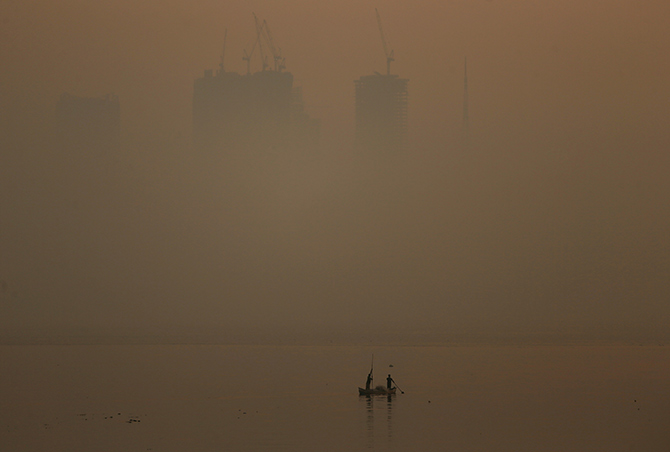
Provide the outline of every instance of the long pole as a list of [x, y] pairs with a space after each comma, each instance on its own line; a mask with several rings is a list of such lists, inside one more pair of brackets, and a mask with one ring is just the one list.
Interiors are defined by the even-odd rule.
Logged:
[[374, 379], [373, 374], [373, 370], [374, 356], [374, 352], [372, 355], [371, 365], [371, 369], [370, 374], [372, 378], [371, 381], [372, 384]]

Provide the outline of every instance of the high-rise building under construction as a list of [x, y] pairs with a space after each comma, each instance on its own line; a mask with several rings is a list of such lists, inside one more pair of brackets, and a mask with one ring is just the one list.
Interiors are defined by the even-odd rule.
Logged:
[[400, 78], [396, 75], [376, 75], [364, 76], [355, 81], [356, 144], [361, 148], [371, 150], [381, 150], [396, 151], [404, 149], [406, 145], [407, 127], [407, 110], [408, 80]]
[[363, 76], [355, 81], [355, 136], [357, 148], [365, 150], [394, 152], [404, 149], [407, 143], [408, 80], [391, 74], [390, 65], [394, 58], [393, 50], [389, 51], [383, 31], [379, 14], [376, 10], [378, 24], [387, 63], [387, 73], [383, 75], [377, 72], [373, 75]]
[[[203, 76], [195, 81], [193, 99], [193, 135], [196, 148], [228, 152], [254, 150], [271, 150], [312, 149], [318, 140], [319, 123], [305, 112], [301, 90], [293, 86], [294, 79], [292, 73], [284, 71], [284, 60], [275, 47], [265, 21], [261, 25], [256, 18], [257, 39], [253, 49], [242, 58], [247, 61], [247, 74], [224, 71], [223, 57], [218, 71], [206, 70]], [[250, 69], [251, 54], [257, 45], [261, 54], [262, 70], [254, 73]], [[263, 56], [262, 40], [266, 48], [272, 54]], [[270, 66], [267, 61], [268, 56], [273, 57], [274, 65]]]

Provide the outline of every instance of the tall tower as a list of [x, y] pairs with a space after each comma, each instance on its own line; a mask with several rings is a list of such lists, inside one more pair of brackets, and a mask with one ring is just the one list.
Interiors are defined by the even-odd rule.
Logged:
[[463, 115], [463, 128], [464, 142], [464, 146], [466, 150], [469, 148], [469, 107], [468, 90], [467, 67], [467, 57], [465, 57], [464, 68], [464, 92]]
[[[226, 49], [227, 29], [224, 35], [224, 44], [218, 71], [205, 70], [203, 77], [195, 79], [193, 93], [193, 141], [197, 149], [212, 152], [232, 152], [288, 150], [307, 150], [315, 148], [318, 141], [319, 124], [305, 112], [301, 92], [294, 87], [294, 77], [290, 72], [284, 71], [284, 60], [275, 46], [266, 21], [261, 22], [254, 14], [256, 29], [256, 41], [250, 54], [246, 52], [243, 60], [247, 62], [247, 71], [245, 75], [225, 70], [224, 61]], [[253, 52], [257, 46], [261, 51], [262, 40], [269, 49], [275, 61], [272, 67], [267, 64], [265, 56], [261, 54], [262, 70], [252, 74], [250, 63]]]
[[407, 127], [407, 113], [408, 79], [403, 79], [391, 74], [390, 64], [394, 59], [394, 51], [388, 48], [379, 12], [375, 9], [378, 24], [386, 60], [386, 75], [377, 72], [373, 75], [363, 76], [355, 81], [355, 132], [356, 146], [360, 149], [371, 151], [395, 152], [404, 149], [406, 145]]
[[404, 149], [406, 145], [407, 125], [407, 110], [408, 80], [400, 78], [396, 75], [384, 75], [377, 74], [361, 77], [355, 81], [355, 89], [356, 143], [359, 148], [370, 150], [388, 151], [392, 152]]

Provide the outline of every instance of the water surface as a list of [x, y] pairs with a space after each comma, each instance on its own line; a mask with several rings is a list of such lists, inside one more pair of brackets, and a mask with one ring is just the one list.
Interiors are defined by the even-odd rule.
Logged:
[[[347, 346], [93, 345], [56, 346], [0, 346], [0, 451], [166, 451], [346, 451], [368, 450], [479, 451], [665, 451], [670, 443], [670, 394], [667, 377], [670, 373], [670, 348], [658, 346], [481, 346], [381, 347]], [[356, 388], [364, 384], [373, 352], [375, 357], [375, 384], [382, 384], [390, 371], [404, 393], [391, 397], [358, 397]]]

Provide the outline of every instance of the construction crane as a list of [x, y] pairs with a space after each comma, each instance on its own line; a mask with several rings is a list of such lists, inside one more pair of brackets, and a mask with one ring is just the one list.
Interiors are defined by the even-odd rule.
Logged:
[[[244, 56], [242, 57], [243, 61], [246, 61], [247, 67], [247, 75], [250, 75], [250, 65], [251, 55], [246, 51], [248, 50], [244, 49]], [[253, 53], [253, 48], [252, 51]]]
[[389, 53], [383, 30], [381, 18], [377, 8], [375, 8], [376, 16], [381, 37], [384, 51], [386, 57], [387, 67], [387, 75], [390, 75], [390, 66], [392, 61], [394, 61], [394, 52], [392, 49]]
[[281, 72], [285, 67], [284, 63], [286, 59], [281, 56], [281, 49], [276, 49], [273, 38], [266, 20], [263, 20], [263, 25], [262, 27], [263, 35], [266, 41], [266, 43], [273, 57], [274, 63], [274, 67], [275, 71]]
[[247, 75], [250, 75], [250, 63], [256, 47], [258, 45], [262, 63], [262, 70], [265, 71], [269, 68], [268, 59], [263, 49], [263, 40], [265, 43], [266, 47], [273, 56], [274, 70], [280, 72], [285, 68], [285, 58], [281, 56], [281, 50], [276, 47], [268, 25], [266, 21], [261, 22], [257, 16], [253, 13], [256, 29], [256, 39], [252, 47], [251, 52], [247, 52], [244, 48], [244, 55], [242, 58], [247, 64]]
[[253, 15], [255, 22], [257, 34], [257, 43], [259, 47], [260, 54], [262, 63], [262, 71], [266, 70], [268, 66], [267, 59], [264, 54], [263, 49], [261, 38], [263, 35], [263, 24], [261, 24], [257, 16], [253, 12]]
[[253, 45], [250, 53], [246, 51], [248, 50], [244, 49], [244, 56], [242, 57], [243, 61], [246, 61], [247, 65], [247, 75], [251, 75], [250, 66], [251, 58], [255, 50], [257, 43], [258, 45], [259, 38], [258, 33], [256, 39], [256, 40]]
[[[259, 45], [260, 47], [260, 34], [258, 28], [258, 20], [254, 13], [254, 17], [256, 24], [256, 31], [257, 29], [256, 38], [254, 42], [250, 52], [244, 49], [244, 56], [242, 57], [243, 61], [246, 61], [247, 69], [247, 75], [251, 74], [250, 66], [251, 62], [251, 57], [253, 56], [256, 46]], [[263, 59], [262, 50], [261, 51], [261, 59]]]

